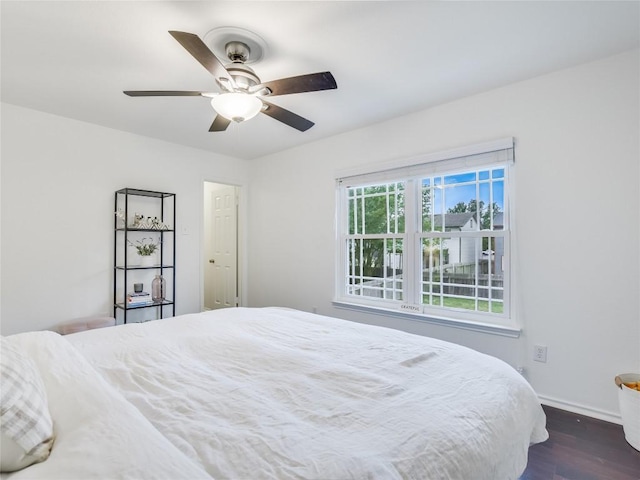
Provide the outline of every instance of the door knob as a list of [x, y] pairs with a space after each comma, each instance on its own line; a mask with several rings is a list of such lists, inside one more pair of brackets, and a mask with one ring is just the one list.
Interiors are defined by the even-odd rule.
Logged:
[[215, 262], [215, 260], [213, 259], [209, 259], [209, 263], [214, 264]]

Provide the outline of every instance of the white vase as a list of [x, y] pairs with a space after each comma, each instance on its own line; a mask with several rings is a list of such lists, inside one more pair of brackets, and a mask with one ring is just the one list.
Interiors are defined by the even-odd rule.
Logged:
[[144, 267], [151, 267], [155, 265], [156, 263], [156, 256], [154, 255], [150, 255], [144, 256], [140, 255], [139, 257], [140, 265]]

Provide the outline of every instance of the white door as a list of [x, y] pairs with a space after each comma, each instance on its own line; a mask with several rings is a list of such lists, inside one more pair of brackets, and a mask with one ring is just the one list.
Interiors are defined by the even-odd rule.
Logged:
[[208, 198], [209, 205], [204, 205], [209, 218], [205, 218], [205, 246], [204, 305], [206, 310], [237, 306], [237, 188], [233, 186], [214, 184], [205, 185], [205, 204]]

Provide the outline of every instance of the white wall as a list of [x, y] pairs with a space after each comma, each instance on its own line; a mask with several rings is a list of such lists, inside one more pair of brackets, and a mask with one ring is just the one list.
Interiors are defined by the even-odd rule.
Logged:
[[1, 194], [2, 206], [1, 259], [1, 331], [4, 335], [24, 331], [51, 328], [61, 321], [91, 315], [112, 315], [113, 241], [114, 191], [124, 187], [131, 187], [176, 193], [177, 223], [177, 314], [200, 311], [200, 287], [203, 180], [220, 181], [242, 185], [246, 183], [247, 162], [105, 128], [2, 103]]
[[[611, 420], [618, 418], [617, 394], [612, 380], [617, 373], [640, 370], [639, 252], [639, 79], [638, 50], [532, 79], [253, 161], [251, 167], [249, 297], [253, 306], [282, 305], [355, 320], [392, 327], [458, 342], [497, 356], [516, 366], [525, 366], [529, 380], [546, 403]], [[524, 329], [519, 340], [379, 315], [370, 315], [333, 307], [335, 175], [342, 169], [448, 149], [510, 136], [516, 137], [516, 266], [518, 320]], [[544, 364], [531, 361], [533, 344], [548, 345], [548, 362]]]

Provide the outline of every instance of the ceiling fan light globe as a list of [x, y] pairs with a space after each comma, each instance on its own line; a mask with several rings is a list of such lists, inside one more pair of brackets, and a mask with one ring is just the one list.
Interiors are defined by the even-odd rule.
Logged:
[[225, 93], [215, 96], [211, 101], [211, 105], [218, 114], [228, 119], [239, 123], [250, 119], [257, 115], [262, 110], [262, 103], [257, 97], [243, 93], [234, 92], [232, 93]]

